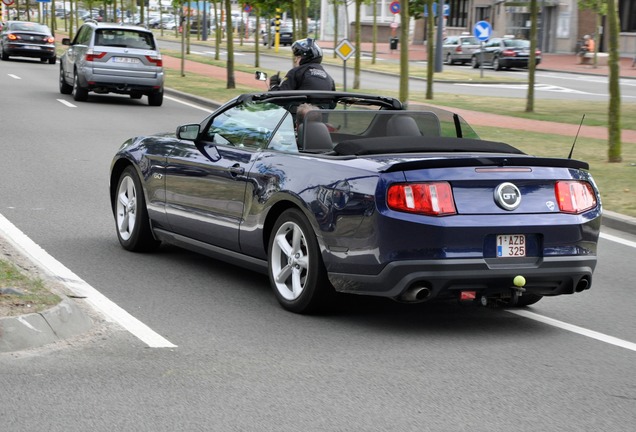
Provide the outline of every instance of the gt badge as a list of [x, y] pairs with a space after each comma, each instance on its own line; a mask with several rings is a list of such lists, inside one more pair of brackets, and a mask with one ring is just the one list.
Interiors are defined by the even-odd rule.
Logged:
[[496, 203], [502, 208], [506, 210], [512, 211], [519, 207], [521, 200], [521, 194], [518, 188], [514, 184], [506, 182], [498, 185], [494, 192], [494, 198]]

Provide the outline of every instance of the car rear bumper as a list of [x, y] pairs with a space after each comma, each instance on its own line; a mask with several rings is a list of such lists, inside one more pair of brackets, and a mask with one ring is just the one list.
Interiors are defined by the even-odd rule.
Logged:
[[596, 256], [568, 256], [566, 257], [553, 257], [499, 260], [495, 259], [462, 259], [398, 261], [390, 263], [377, 275], [330, 273], [329, 278], [337, 291], [402, 299], [412, 290], [423, 287], [427, 290], [426, 300], [459, 298], [461, 291], [475, 291], [480, 295], [491, 296], [509, 293], [513, 287], [513, 279], [520, 274], [526, 278], [526, 293], [547, 296], [570, 294], [587, 289], [591, 286], [592, 276], [597, 260]]
[[127, 76], [119, 74], [115, 72], [110, 74], [97, 73], [91, 68], [86, 68], [80, 78], [80, 84], [85, 87], [90, 91], [100, 92], [104, 93], [109, 92], [124, 94], [140, 91], [144, 93], [149, 93], [158, 91], [162, 91], [164, 82], [164, 71], [152, 73], [140, 74], [136, 76]]
[[40, 58], [51, 58], [56, 57], [55, 47], [51, 45], [16, 44], [9, 44], [4, 46], [4, 50], [8, 55], [13, 56], [25, 57]]

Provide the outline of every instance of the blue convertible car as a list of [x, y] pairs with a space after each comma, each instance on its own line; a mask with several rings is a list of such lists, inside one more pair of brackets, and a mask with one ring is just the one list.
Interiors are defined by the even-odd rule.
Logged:
[[274, 293], [283, 307], [297, 313], [315, 312], [336, 301], [338, 292], [388, 297], [405, 303], [453, 299], [521, 306], [532, 304], [544, 297], [580, 292], [591, 287], [601, 220], [600, 195], [584, 161], [530, 156], [507, 144], [482, 140], [460, 116], [440, 109], [406, 110], [397, 99], [352, 93], [291, 91], [244, 94], [228, 102], [200, 123], [179, 126], [175, 133], [135, 137], [125, 142], [113, 159], [110, 178], [110, 194], [119, 242], [130, 251], [150, 250], [165, 242], [210, 255], [215, 258], [268, 274]]

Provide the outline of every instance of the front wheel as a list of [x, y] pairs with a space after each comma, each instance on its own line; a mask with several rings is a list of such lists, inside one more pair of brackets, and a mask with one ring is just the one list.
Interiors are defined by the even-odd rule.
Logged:
[[269, 242], [268, 252], [268, 271], [272, 287], [279, 303], [287, 310], [297, 313], [311, 313], [323, 308], [334, 291], [328, 280], [316, 238], [310, 225], [303, 213], [296, 209], [289, 209], [282, 213], [274, 225]]
[[159, 245], [159, 241], [155, 240], [152, 234], [142, 186], [139, 178], [135, 170], [132, 166], [128, 166], [122, 173], [119, 179], [116, 194], [113, 198], [113, 203], [118, 239], [123, 248], [132, 251], [147, 251], [155, 249]]
[[59, 85], [60, 93], [63, 94], [71, 94], [73, 90], [73, 86], [70, 85], [66, 83], [64, 76], [64, 71], [62, 66], [60, 65]]

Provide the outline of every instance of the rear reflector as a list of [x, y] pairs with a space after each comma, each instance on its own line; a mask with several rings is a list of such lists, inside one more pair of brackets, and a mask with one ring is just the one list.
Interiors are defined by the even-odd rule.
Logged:
[[476, 299], [476, 291], [461, 291], [460, 294], [460, 300], [463, 301], [471, 301]]

